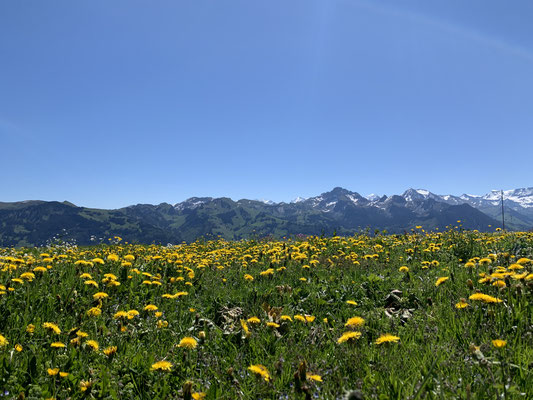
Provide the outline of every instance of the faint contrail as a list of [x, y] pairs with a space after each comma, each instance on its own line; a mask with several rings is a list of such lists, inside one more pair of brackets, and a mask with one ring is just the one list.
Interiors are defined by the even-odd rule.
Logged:
[[533, 50], [527, 48], [522, 46], [510, 43], [500, 38], [490, 36], [475, 30], [461, 26], [453, 24], [447, 21], [442, 20], [422, 14], [404, 10], [396, 7], [381, 4], [364, 0], [345, 0], [344, 3], [359, 6], [380, 13], [400, 17], [418, 23], [423, 24], [451, 33], [458, 35], [471, 40], [522, 58], [533, 63]]

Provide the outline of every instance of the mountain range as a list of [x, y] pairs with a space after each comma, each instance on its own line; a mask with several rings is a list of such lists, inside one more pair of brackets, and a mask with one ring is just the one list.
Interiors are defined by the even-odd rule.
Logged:
[[[444, 229], [450, 226], [460, 226], [465, 229], [492, 230], [501, 226], [501, 191], [493, 191], [483, 196], [464, 194], [460, 196], [435, 194], [423, 189], [408, 189], [402, 195], [380, 196], [373, 195], [365, 196], [336, 186], [333, 190], [311, 198], [298, 198], [289, 203], [244, 199], [236, 201], [229, 198], [194, 197], [176, 204], [162, 203], [158, 205], [140, 204], [111, 210], [80, 207], [68, 202], [42, 201], [37, 200], [6, 203], [0, 203], [0, 246], [42, 246], [54, 240], [72, 241], [80, 245], [95, 244], [117, 235], [130, 242], [167, 244], [193, 241], [199, 238], [211, 238], [240, 239], [254, 237], [304, 235], [348, 235], [363, 231], [385, 230], [391, 233], [403, 233], [421, 225], [427, 230]], [[506, 229], [525, 230], [533, 229], [533, 187], [503, 191]]]

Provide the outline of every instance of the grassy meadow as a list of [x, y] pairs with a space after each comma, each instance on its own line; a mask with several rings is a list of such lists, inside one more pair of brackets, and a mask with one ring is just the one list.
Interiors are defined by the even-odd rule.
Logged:
[[429, 234], [420, 228], [410, 234], [321, 238], [311, 237], [281, 240], [205, 241], [166, 247], [128, 244], [116, 237], [109, 244], [91, 247], [60, 245], [44, 248], [0, 249], [0, 399], [453, 399], [533, 399], [533, 341], [531, 304], [533, 283], [533, 233], [500, 232], [486, 233], [453, 230]]

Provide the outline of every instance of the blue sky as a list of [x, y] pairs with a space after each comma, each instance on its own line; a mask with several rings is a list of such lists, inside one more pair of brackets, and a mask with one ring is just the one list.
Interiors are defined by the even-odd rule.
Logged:
[[37, 0], [0, 2], [0, 166], [1, 170], [0, 201], [35, 199], [68, 201], [91, 207], [114, 208], [136, 203], [176, 203], [194, 195], [281, 200], [317, 195], [338, 185], [365, 195], [400, 193], [409, 187], [426, 188], [438, 194], [484, 193], [494, 189], [533, 186], [531, 158], [533, 139], [533, 1], [448, 0], [444, 1], [280, 0], [259, 1], [241, 0], [169, 1], [107, 0], [46, 2]]

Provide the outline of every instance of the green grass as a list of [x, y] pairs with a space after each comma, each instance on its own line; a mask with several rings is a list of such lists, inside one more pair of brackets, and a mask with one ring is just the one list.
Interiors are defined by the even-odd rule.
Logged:
[[[531, 262], [522, 261], [523, 269], [505, 269], [504, 289], [492, 285], [497, 275], [481, 284], [479, 273], [494, 274], [498, 266], [508, 268], [521, 258], [533, 258], [533, 233], [481, 233], [451, 231], [439, 234], [338, 238], [312, 238], [282, 241], [208, 241], [175, 247], [114, 245], [82, 248], [0, 249], [0, 285], [6, 286], [0, 297], [0, 333], [10, 342], [0, 348], [0, 398], [181, 399], [202, 396], [211, 399], [339, 399], [354, 391], [365, 398], [386, 399], [447, 399], [530, 398], [533, 391], [531, 368], [533, 362], [531, 296]], [[350, 328], [343, 325], [353, 315], [364, 318], [360, 339], [338, 344], [337, 339]], [[488, 304], [467, 299], [477, 291], [502, 299], [502, 303]], [[22, 284], [12, 280], [39, 266], [52, 266], [44, 272], [34, 272], [35, 278]], [[247, 369], [256, 363], [266, 367], [270, 379], [266, 380]], [[151, 371], [152, 364], [163, 359], [172, 363], [170, 371]], [[139, 314], [131, 319], [114, 319], [116, 311], [138, 310]], [[191, 349], [176, 346], [185, 337], [194, 337], [199, 345]], [[376, 339], [386, 333], [400, 337], [398, 342], [376, 344]], [[245, 334], [241, 322], [255, 315], [262, 323], [249, 325], [250, 335]], [[62, 331], [58, 336], [41, 327], [44, 322], [55, 322]], [[120, 285], [102, 282], [106, 273], [115, 274]], [[171, 300], [161, 296], [186, 290], [189, 294]], [[84, 272], [90, 274], [100, 287], [85, 284]], [[101, 315], [94, 317], [86, 315], [91, 307], [101, 307]], [[309, 324], [296, 320], [295, 315], [315, 316]], [[147, 304], [155, 304], [162, 315], [143, 310]], [[99, 291], [110, 295], [100, 303], [92, 296]], [[101, 350], [116, 345], [116, 354], [107, 357]], [[463, 297], [470, 305], [462, 310], [454, 307]], [[48, 370], [58, 368], [69, 376], [49, 375]], [[506, 347], [494, 348], [493, 339], [506, 340]], [[483, 265], [478, 259], [494, 254], [492, 263]], [[131, 266], [122, 264], [128, 254], [136, 256]], [[89, 335], [72, 343], [78, 329]], [[50, 348], [51, 342], [64, 342], [66, 348]], [[87, 340], [97, 340], [98, 352], [89, 347]], [[438, 287], [434, 284], [439, 277], [450, 277]], [[291, 316], [293, 322], [280, 320], [280, 314]], [[111, 253], [119, 256], [118, 262], [107, 259]], [[269, 268], [275, 269], [272, 275], [259, 274]], [[280, 324], [276, 329], [265, 325], [270, 321]], [[87, 390], [81, 391], [82, 382], [91, 382]], [[307, 374], [321, 376], [321, 382], [311, 379]], [[254, 276], [253, 282], [244, 279], [245, 273]], [[29, 324], [36, 326], [33, 333], [26, 332]], [[464, 267], [471, 258], [476, 267]], [[399, 272], [400, 266], [408, 266], [409, 272]], [[106, 261], [102, 264], [92, 260], [97, 257]], [[146, 280], [162, 284], [142, 284]]]

